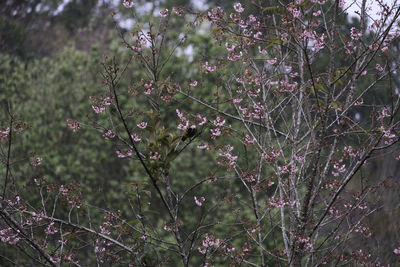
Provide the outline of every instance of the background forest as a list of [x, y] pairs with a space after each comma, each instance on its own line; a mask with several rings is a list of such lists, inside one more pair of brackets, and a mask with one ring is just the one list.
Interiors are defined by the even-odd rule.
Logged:
[[[180, 140], [183, 133], [177, 129], [182, 121], [176, 109], [203, 114], [210, 112], [208, 108], [183, 93], [167, 107], [160, 107], [161, 121], [168, 129], [158, 128], [157, 104], [150, 99], [135, 97], [135, 84], [145, 84], [148, 73], [137, 58], [133, 59], [125, 42], [137, 28], [138, 19], [142, 25], [157, 27], [157, 22], [153, 15], [166, 8], [171, 11], [178, 5], [197, 12], [203, 12], [219, 5], [228, 13], [233, 12], [236, 1], [204, 1], [200, 4], [185, 0], [173, 1], [135, 1], [132, 9], [125, 8], [121, 1], [6, 0], [0, 2], [0, 123], [3, 134], [12, 117], [15, 130], [12, 145], [11, 163], [6, 160], [9, 147], [8, 138], [0, 138], [2, 196], [5, 200], [8, 172], [15, 178], [8, 180], [8, 187], [17, 188], [27, 203], [55, 203], [59, 197], [59, 204], [53, 211], [52, 217], [71, 217], [81, 225], [103, 225], [106, 211], [114, 212], [122, 218], [130, 218], [129, 225], [147, 224], [159, 229], [169, 227], [163, 218], [168, 211], [161, 208], [162, 202], [138, 159], [120, 156], [127, 151], [117, 136], [111, 135], [103, 125], [111, 123], [108, 116], [118, 116], [118, 109], [107, 109], [104, 116], [97, 116], [94, 107], [105, 85], [104, 68], [113, 64], [130, 62], [117, 86], [125, 91], [119, 96], [129, 119], [146, 115], [155, 132], [168, 131]], [[390, 149], [375, 150], [357, 174], [358, 179], [346, 185], [350, 196], [360, 184], [380, 184], [372, 189], [380, 198], [371, 197], [368, 201], [375, 203], [374, 212], [363, 221], [373, 233], [368, 239], [352, 238], [342, 250], [357, 260], [332, 263], [328, 266], [355, 266], [373, 264], [399, 264], [399, 253], [392, 252], [400, 246], [400, 165], [393, 155], [398, 154], [398, 146], [395, 142]], [[177, 191], [190, 188], [194, 181], [206, 179], [206, 183], [190, 192], [190, 201], [182, 203], [182, 210], [190, 210], [195, 196], [204, 196], [206, 202], [213, 196], [220, 196], [206, 208], [200, 204], [197, 217], [183, 212], [180, 219], [190, 226], [202, 221], [214, 226], [212, 233], [219, 236], [232, 234], [231, 229], [219, 224], [220, 217], [232, 225], [238, 221], [244, 222], [253, 215], [246, 208], [247, 195], [240, 181], [226, 182], [236, 174], [217, 164], [218, 151], [207, 153], [197, 147], [210, 139], [203, 134], [209, 130], [207, 124], [203, 128], [198, 127], [196, 135], [185, 145], [177, 144], [184, 149], [170, 163], [167, 170], [175, 170], [177, 180], [173, 182]], [[226, 51], [225, 42], [213, 39], [217, 33], [208, 22], [198, 22], [198, 27], [192, 27], [190, 19], [170, 16], [164, 46], [169, 51], [159, 51], [167, 60], [160, 76], [160, 86], [174, 90], [173, 85], [198, 81], [201, 90], [193, 87], [196, 97], [214, 105], [228, 113], [234, 110], [226, 99], [217, 97], [225, 84], [219, 73], [203, 75], [201, 71], [207, 58], [217, 58]], [[211, 258], [203, 259], [201, 251], [193, 254], [191, 264], [182, 263], [179, 256], [149, 243], [142, 246], [140, 255], [132, 266], [155, 266], [162, 263], [166, 266], [206, 266], [208, 259], [214, 266], [240, 266], [235, 255], [236, 265], [224, 259]], [[72, 242], [87, 244], [70, 250], [78, 266], [128, 266], [128, 261], [119, 261], [114, 258], [103, 259], [93, 252], [97, 240], [90, 235]], [[14, 246], [4, 240], [0, 245], [0, 266], [40, 266], [32, 263], [36, 253], [23, 246]], [[376, 84], [377, 89], [362, 96], [365, 102], [386, 105], [393, 97], [383, 89], [389, 87], [398, 89], [400, 82], [399, 77], [395, 71], [393, 76]], [[381, 111], [372, 106], [351, 109], [348, 116], [364, 125], [373, 124], [372, 115]], [[387, 67], [399, 61], [399, 41], [395, 39], [384, 56], [371, 60], [370, 67], [384, 60]], [[251, 265], [242, 254], [242, 266], [294, 266], [278, 257], [256, 258]], [[231, 143], [242, 149], [237, 163], [244, 165], [256, 164], [257, 156], [240, 143], [244, 135]], [[339, 31], [348, 33], [352, 27], [360, 28], [360, 21], [355, 17], [351, 18], [342, 13], [338, 17]], [[248, 239], [232, 237], [230, 245], [240, 248], [249, 247], [250, 255], [256, 255]], [[327, 72], [329, 57], [320, 55], [313, 65], [315, 72]], [[284, 246], [270, 237], [264, 243], [267, 250], [277, 254], [284, 250]], [[360, 243], [373, 255], [367, 264], [362, 259], [363, 255], [354, 256], [351, 251], [357, 251]], [[64, 200], [60, 194], [51, 194], [52, 190], [57, 191], [61, 184], [74, 194]], [[378, 78], [372, 74], [358, 83], [356, 88], [365, 88]], [[222, 116], [234, 129], [242, 122]], [[225, 73], [237, 71], [237, 65], [226, 65]], [[337, 56], [336, 65], [347, 65], [347, 59]], [[73, 209], [62, 203], [73, 201], [80, 209]], [[207, 182], [215, 176], [224, 182], [216, 184]], [[1, 229], [6, 229], [7, 220], [0, 218]], [[263, 190], [272, 196], [275, 185]], [[247, 14], [255, 12], [256, 8], [248, 4]], [[197, 240], [195, 245], [200, 247], [205, 231]], [[366, 30], [362, 34], [367, 39], [374, 34]], [[141, 238], [142, 234], [135, 233], [131, 239]], [[51, 238], [46, 236], [41, 241], [51, 243]], [[272, 171], [267, 168], [264, 174], [273, 176]], [[162, 236], [171, 243], [174, 238]], [[327, 30], [321, 26], [319, 35]], [[69, 266], [65, 259], [61, 266]], [[137, 206], [144, 205], [139, 213]], [[116, 128], [123, 129], [122, 122]], [[253, 225], [250, 218], [247, 227]]]

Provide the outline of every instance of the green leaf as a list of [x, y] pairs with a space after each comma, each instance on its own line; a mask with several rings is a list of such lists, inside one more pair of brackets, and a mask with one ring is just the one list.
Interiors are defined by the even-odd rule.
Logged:
[[319, 84], [320, 83], [315, 83], [314, 85], [316, 89], [324, 92], [327, 92], [323, 85]]
[[278, 9], [278, 6], [270, 6], [272, 7], [267, 7], [263, 9], [263, 12], [270, 11], [274, 11]]

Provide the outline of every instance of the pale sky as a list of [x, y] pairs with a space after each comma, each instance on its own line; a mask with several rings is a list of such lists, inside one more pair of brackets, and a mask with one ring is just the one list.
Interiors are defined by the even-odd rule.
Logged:
[[[348, 8], [347, 12], [350, 16], [354, 16], [358, 17], [359, 16], [355, 13], [358, 9], [359, 11], [361, 7], [362, 0], [346, 0], [346, 7]], [[375, 0], [367, 0], [367, 13], [374, 19], [378, 19], [379, 17], [376, 13], [380, 11], [379, 7], [378, 6], [378, 2]], [[393, 2], [397, 2], [396, 1], [390, 0], [382, 0], [382, 2], [389, 5], [390, 6], [392, 6]]]

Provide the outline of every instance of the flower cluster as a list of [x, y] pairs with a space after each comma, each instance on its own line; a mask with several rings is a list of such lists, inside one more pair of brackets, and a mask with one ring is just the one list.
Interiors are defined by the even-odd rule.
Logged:
[[79, 123], [75, 120], [68, 119], [67, 122], [69, 128], [74, 132], [78, 131], [80, 128], [80, 127]]
[[234, 166], [238, 157], [238, 156], [233, 155], [231, 152], [234, 148], [233, 146], [227, 145], [226, 145], [224, 150], [220, 149], [219, 154], [219, 156], [223, 158], [223, 160], [219, 161], [220, 165], [222, 163], [226, 163], [228, 166], [228, 171]]
[[96, 114], [102, 113], [105, 109], [107, 106], [111, 105], [111, 99], [110, 97], [106, 97], [101, 99], [96, 98], [98, 97], [90, 96], [90, 100], [91, 98], [93, 103], [92, 108]]
[[202, 205], [205, 200], [206, 199], [202, 196], [198, 198], [199, 197], [194, 196], [194, 199], [197, 206], [202, 206]]
[[213, 247], [217, 247], [218, 248], [221, 244], [221, 240], [207, 233], [204, 240], [202, 241], [201, 246], [198, 247], [198, 251], [202, 254], [206, 254], [206, 253], [209, 249]]
[[13, 245], [17, 244], [20, 239], [18, 232], [16, 232], [11, 228], [7, 228], [0, 230], [0, 239], [3, 243], [7, 243], [11, 245]]
[[0, 127], [0, 140], [2, 139], [6, 139], [9, 134], [10, 130], [9, 128]]

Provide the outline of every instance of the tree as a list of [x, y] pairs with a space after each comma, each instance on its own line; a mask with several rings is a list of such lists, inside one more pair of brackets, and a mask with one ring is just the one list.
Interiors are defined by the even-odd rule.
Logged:
[[[367, 225], [368, 219], [382, 208], [380, 190], [396, 190], [398, 180], [385, 177], [377, 181], [366, 174], [369, 160], [382, 152], [391, 153], [399, 160], [395, 148], [399, 139], [399, 94], [394, 85], [398, 66], [387, 58], [391, 44], [399, 35], [396, 22], [400, 14], [398, 2], [390, 6], [380, 2], [381, 18], [368, 26], [367, 2], [362, 1], [359, 28], [341, 29], [345, 17], [343, 1], [297, 1], [285, 3], [266, 2], [262, 3], [235, 4], [229, 16], [219, 6], [205, 13], [195, 13], [181, 7], [155, 11], [160, 15], [144, 23], [131, 12], [136, 24], [128, 36], [121, 34], [122, 42], [130, 54], [123, 64], [115, 57], [106, 57], [101, 64], [104, 90], [90, 99], [94, 115], [88, 115], [88, 128], [103, 131], [103, 137], [112, 143], [117, 157], [132, 164], [133, 178], [125, 186], [128, 193], [124, 197], [129, 209], [107, 210], [88, 205], [78, 184], [54, 184], [38, 176], [26, 188], [40, 196], [38, 203], [29, 203], [13, 173], [13, 150], [15, 135], [26, 126], [16, 123], [12, 104], [7, 105], [8, 125], [3, 124], [0, 134], [5, 172], [0, 214], [2, 221], [1, 240], [9, 246], [19, 248], [26, 256], [22, 261], [27, 264], [34, 259], [43, 265], [60, 266], [63, 262], [78, 265], [84, 254], [92, 253], [86, 260], [99, 263], [107, 262], [133, 266], [212, 266], [240, 265], [259, 266], [282, 265], [286, 266], [355, 265], [381, 266], [385, 264], [398, 262], [399, 242], [384, 248], [392, 252], [388, 258], [382, 258], [383, 252], [378, 249], [371, 249], [375, 230]], [[167, 65], [171, 61], [181, 62], [175, 52], [203, 25], [210, 22], [215, 43], [220, 46], [203, 52], [197, 66], [180, 73], [176, 64]], [[31, 161], [34, 171], [44, 165], [40, 156], [32, 155]], [[83, 125], [70, 119], [67, 124], [74, 133]], [[186, 25], [181, 34], [167, 31], [172, 23], [174, 27]], [[360, 109], [369, 110], [369, 118], [355, 116]], [[132, 1], [125, 0], [123, 5], [131, 11]], [[182, 139], [186, 130], [194, 134]], [[376, 89], [382, 97], [376, 100]]]

